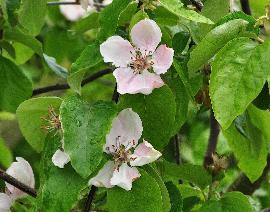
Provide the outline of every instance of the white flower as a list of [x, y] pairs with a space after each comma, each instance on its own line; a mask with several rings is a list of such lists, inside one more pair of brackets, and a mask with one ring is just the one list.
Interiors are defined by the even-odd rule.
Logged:
[[159, 74], [165, 74], [172, 64], [173, 60], [174, 50], [163, 45], [158, 46], [161, 41], [162, 33], [155, 21], [148, 19], [144, 19], [135, 24], [131, 31], [131, 38], [133, 45], [128, 41], [119, 36], [113, 36], [109, 38], [100, 46], [100, 50], [105, 62], [112, 62], [117, 68], [113, 73], [117, 83], [117, 91], [121, 94], [132, 94], [141, 93], [147, 95], [151, 93], [153, 89], [158, 88], [164, 85], [164, 83]]
[[[131, 190], [132, 186], [132, 182], [141, 176], [138, 170], [135, 166], [142, 166], [146, 164], [150, 163], [158, 159], [161, 155], [160, 151], [155, 150], [151, 144], [144, 140], [141, 144], [138, 145], [138, 142], [142, 134], [143, 129], [141, 120], [138, 114], [134, 112], [129, 108], [121, 111], [116, 118], [112, 121], [112, 127], [109, 133], [106, 137], [106, 143], [103, 148], [104, 152], [111, 155], [114, 161], [108, 161], [95, 177], [91, 178], [89, 182], [90, 185], [94, 185], [98, 187], [103, 187], [110, 188], [114, 186], [118, 186], [126, 190]], [[135, 149], [133, 153], [134, 147]]]
[[[29, 163], [24, 159], [20, 157], [16, 157], [17, 162], [13, 162], [9, 168], [7, 169], [6, 173], [13, 177], [22, 183], [32, 188], [36, 187], [35, 186], [35, 183], [34, 174], [32, 169]], [[6, 193], [0, 193], [0, 212], [6, 212], [10, 211], [10, 208], [12, 204], [16, 199], [24, 196], [27, 195], [27, 194], [15, 187], [5, 182], [6, 186]]]
[[63, 149], [58, 149], [54, 154], [52, 158], [52, 161], [54, 165], [60, 168], [64, 168], [65, 165], [70, 162], [70, 158], [68, 154], [64, 151], [64, 139], [61, 140], [62, 148]]

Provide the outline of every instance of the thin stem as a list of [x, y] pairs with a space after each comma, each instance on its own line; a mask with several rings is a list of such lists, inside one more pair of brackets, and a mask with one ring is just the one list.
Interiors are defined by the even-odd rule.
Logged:
[[80, 4], [79, 1], [73, 2], [75, 1], [65, 2], [57, 1], [59, 2], [47, 2], [48, 7], [49, 6], [60, 5], [79, 5]]
[[117, 85], [116, 83], [114, 90], [112, 98], [112, 102], [113, 100], [116, 104], [118, 102], [120, 95], [117, 91]]
[[178, 135], [177, 133], [174, 137], [175, 152], [175, 158], [176, 164], [180, 165], [179, 164], [181, 163], [180, 154], [180, 140]]
[[37, 195], [36, 190], [22, 183], [13, 177], [9, 175], [4, 171], [1, 168], [0, 170], [0, 179], [1, 179], [17, 188], [26, 193], [34, 197], [38, 196]]
[[250, 3], [249, 5], [249, 0], [240, 0], [241, 5], [243, 12], [247, 14], [247, 15], [251, 15], [252, 13], [251, 12]]
[[92, 186], [88, 195], [87, 200], [85, 204], [84, 212], [89, 212], [91, 209], [92, 203], [94, 199], [95, 194], [97, 190], [97, 187], [93, 186]]
[[213, 164], [213, 154], [215, 153], [217, 145], [219, 132], [220, 132], [219, 124], [218, 123], [214, 116], [212, 109], [210, 111], [210, 133], [207, 150], [204, 159], [204, 167], [207, 167]]
[[[53, 91], [69, 89], [71, 87], [67, 84], [57, 84], [55, 85], [49, 86], [41, 88], [40, 88], [33, 90], [33, 92], [32, 96], [34, 96], [45, 93]], [[84, 80], [82, 81], [81, 86], [83, 86], [103, 76], [107, 74], [112, 73], [112, 70], [110, 69], [105, 69], [107, 70], [102, 70], [96, 73], [95, 73]]]

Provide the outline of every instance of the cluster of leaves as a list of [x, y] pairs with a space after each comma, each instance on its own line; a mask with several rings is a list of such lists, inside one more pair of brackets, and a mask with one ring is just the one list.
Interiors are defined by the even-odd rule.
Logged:
[[[266, 40], [262, 44], [256, 40], [263, 33], [256, 25], [256, 19], [241, 12], [230, 13], [229, 1], [221, 0], [205, 0], [201, 13], [186, 6], [190, 1], [170, 0], [160, 0], [158, 5], [150, 9], [142, 8], [140, 2], [129, 0], [115, 0], [99, 12], [94, 12], [74, 23], [67, 22], [61, 15], [57, 7], [47, 7], [47, 0], [1, 0], [0, 46], [2, 53], [0, 57], [0, 112], [0, 120], [14, 120], [16, 115], [20, 130], [29, 146], [21, 146], [13, 154], [23, 154], [32, 159], [36, 174], [38, 197], [25, 199], [14, 205], [14, 211], [70, 211], [74, 209], [80, 211], [83, 207], [89, 191], [88, 180], [100, 170], [106, 159], [102, 149], [113, 119], [121, 109], [131, 108], [138, 113], [143, 123], [143, 137], [164, 155], [158, 162], [140, 169], [141, 177], [133, 183], [132, 191], [126, 191], [120, 188], [98, 189], [92, 209], [104, 211], [241, 211], [253, 211], [270, 205], [270, 199], [265, 197], [270, 191], [266, 184], [261, 189], [266, 195], [249, 197], [239, 191], [225, 192], [240, 172], [244, 173], [251, 185], [259, 179], [267, 165], [270, 135], [270, 100], [268, 84], [270, 79], [270, 43]], [[163, 35], [162, 43], [174, 49], [175, 54], [173, 65], [162, 78], [167, 84], [146, 96], [141, 94], [120, 96], [118, 104], [110, 100], [115, 85], [111, 75], [88, 86], [82, 86], [82, 81], [89, 76], [101, 70], [113, 68], [104, 63], [99, 48], [100, 44], [111, 36], [118, 35], [128, 38], [130, 29], [139, 21], [145, 18], [153, 19], [160, 27]], [[232, 159], [226, 171], [223, 167], [215, 169], [220, 158], [213, 164], [214, 169], [203, 167], [202, 162], [206, 148], [209, 131], [209, 125], [204, 123], [208, 118], [208, 110], [213, 110], [216, 119], [221, 127], [221, 131], [217, 152]], [[53, 154], [60, 146], [60, 136], [54, 132], [46, 132], [41, 128], [47, 124], [41, 117], [47, 117], [50, 106], [60, 115], [65, 143], [65, 151], [69, 154], [71, 161], [63, 170], [54, 166], [51, 160]], [[68, 83], [69, 91], [57, 93], [52, 96], [33, 97], [33, 88], [61, 81]], [[0, 165], [7, 168], [12, 161], [12, 154], [4, 141], [0, 138]], [[180, 154], [183, 161], [180, 165], [175, 163], [175, 150], [178, 156], [180, 151], [174, 148], [175, 134], [182, 138]], [[33, 155], [32, 149], [38, 153]]]

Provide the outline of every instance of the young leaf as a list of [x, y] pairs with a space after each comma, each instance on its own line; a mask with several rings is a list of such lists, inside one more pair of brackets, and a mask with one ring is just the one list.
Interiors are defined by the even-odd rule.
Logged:
[[246, 38], [240, 38], [232, 41], [219, 52], [212, 64], [212, 72], [210, 78], [210, 94], [214, 112], [216, 118], [224, 129], [228, 128], [236, 117], [244, 112], [248, 105], [258, 96], [266, 81], [270, 76], [270, 72], [269, 68], [270, 62], [270, 48], [268, 42], [258, 46], [253, 42]]
[[138, 113], [142, 121], [143, 125], [143, 138], [152, 144], [156, 148], [160, 150], [164, 148], [168, 143], [172, 133], [174, 127], [176, 110], [176, 105], [174, 96], [172, 92], [169, 87], [165, 85], [161, 88], [154, 90], [152, 94], [146, 96], [141, 94], [133, 95], [125, 95], [121, 96], [120, 100], [119, 105], [120, 110], [127, 108], [131, 108]]
[[59, 108], [63, 99], [56, 97], [39, 97], [37, 98], [33, 98], [26, 101], [21, 104], [17, 109], [16, 114], [21, 132], [27, 141], [37, 152], [42, 152], [45, 140], [47, 132], [42, 128], [49, 124], [41, 118], [48, 118], [49, 112], [49, 107], [53, 108], [56, 113], [59, 113]]
[[55, 166], [52, 162], [52, 157], [60, 145], [60, 138], [57, 136], [48, 135], [46, 139], [43, 156], [41, 162], [41, 173], [40, 175], [41, 183], [38, 195], [38, 211], [44, 211], [53, 212], [57, 211], [66, 212], [70, 212], [75, 205], [79, 198], [80, 191], [87, 187], [87, 181], [80, 177], [72, 168], [69, 163], [63, 170]]
[[142, 211], [147, 212], [163, 212], [162, 202], [162, 198], [158, 183], [148, 174], [144, 170], [140, 169], [141, 178], [136, 179], [133, 183], [131, 191], [126, 191], [122, 188], [116, 187], [108, 189], [107, 196], [107, 201], [108, 207], [110, 212], [127, 212], [125, 211], [134, 212]]
[[57, 65], [56, 59], [45, 54], [43, 54], [44, 58], [45, 61], [52, 71], [59, 76], [65, 79], [67, 78], [68, 73], [67, 69], [63, 67], [58, 64]]
[[27, 30], [30, 35], [36, 36], [40, 31], [45, 21], [46, 10], [46, 6], [47, 0], [22, 0], [22, 4], [20, 10], [19, 17], [19, 21], [22, 26]]
[[204, 38], [193, 50], [190, 54], [190, 59], [188, 63], [189, 75], [190, 77], [194, 77], [194, 76], [198, 70], [212, 58], [222, 47], [226, 45], [226, 43], [235, 38], [241, 36], [243, 36], [243, 32], [245, 31], [248, 24], [248, 22], [243, 20], [237, 19], [228, 22], [215, 28], [207, 34]]
[[3, 110], [9, 112], [15, 112], [20, 103], [32, 96], [32, 84], [31, 82], [25, 75], [19, 67], [9, 60], [1, 56], [0, 57], [0, 91], [1, 89], [0, 96], [0, 110]]
[[65, 150], [70, 156], [72, 165], [78, 174], [85, 178], [91, 175], [96, 169], [99, 165], [102, 159], [103, 151], [103, 146], [105, 142], [105, 136], [109, 131], [111, 127], [112, 118], [113, 119], [117, 112], [115, 107], [112, 103], [100, 102], [91, 105], [83, 101], [77, 96], [71, 96], [66, 99], [63, 102], [60, 109], [60, 114], [63, 131], [64, 140], [65, 144]]

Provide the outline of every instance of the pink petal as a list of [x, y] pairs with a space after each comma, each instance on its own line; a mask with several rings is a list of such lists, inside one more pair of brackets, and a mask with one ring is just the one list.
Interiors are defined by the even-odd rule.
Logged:
[[89, 185], [93, 185], [97, 187], [102, 187], [111, 188], [114, 186], [112, 185], [111, 185], [110, 181], [112, 177], [113, 173], [115, 167], [114, 162], [110, 161], [108, 161], [98, 173], [95, 177], [91, 178], [89, 182]]
[[53, 164], [58, 167], [60, 168], [64, 168], [64, 167], [70, 160], [70, 158], [68, 154], [60, 150], [57, 150], [53, 156], [52, 159]]
[[114, 65], [118, 67], [126, 67], [131, 61], [132, 54], [129, 52], [133, 52], [134, 50], [131, 44], [126, 40], [119, 36], [113, 36], [109, 38], [106, 41], [101, 44], [100, 49], [101, 55], [103, 56], [104, 60], [104, 62], [112, 62], [113, 64]]
[[113, 74], [115, 76], [117, 83], [117, 91], [121, 94], [134, 94], [141, 93], [147, 95], [152, 93], [153, 89], [163, 87], [164, 83], [160, 77], [160, 76], [154, 73], [150, 73], [146, 70], [141, 74], [134, 74], [131, 68], [119, 68], [114, 71]]
[[174, 50], [171, 48], [167, 48], [166, 45], [160, 45], [154, 53], [152, 59], [152, 60], [154, 63], [154, 65], [152, 66], [155, 72], [155, 73], [159, 74], [163, 74], [167, 72], [167, 71], [171, 66], [173, 62]]
[[134, 112], [133, 112], [131, 108], [128, 108], [121, 111], [116, 118], [114, 118], [112, 123], [112, 127], [109, 133], [106, 137], [106, 143], [104, 146], [104, 152], [110, 153], [114, 153], [115, 152], [115, 148], [119, 147], [123, 144], [126, 148], [126, 150], [136, 146], [142, 134], [143, 129], [142, 122], [138, 114]]
[[160, 43], [162, 35], [161, 31], [159, 27], [156, 23], [155, 21], [148, 19], [144, 19], [135, 24], [131, 31], [131, 38], [133, 43], [136, 47], [140, 48], [142, 52], [146, 50], [146, 51], [150, 52], [148, 51], [154, 52], [159, 43]]
[[111, 183], [112, 185], [116, 185], [128, 191], [131, 190], [132, 186], [132, 182], [141, 176], [138, 170], [134, 167], [130, 167], [125, 163], [124, 163], [118, 168], [120, 169], [115, 169], [114, 173], [113, 171], [113, 176], [111, 179]]
[[133, 154], [129, 157], [131, 158], [130, 163], [131, 166], [142, 166], [146, 164], [151, 163], [158, 159], [162, 154], [158, 151], [154, 149], [152, 145], [148, 142], [144, 140], [144, 142], [138, 145], [135, 150]]
[[10, 212], [10, 208], [12, 204], [12, 200], [8, 195], [4, 193], [0, 193], [0, 212]]
[[[13, 177], [19, 181], [29, 186], [29, 187], [34, 188], [35, 185], [35, 181], [33, 171], [29, 163], [24, 159], [20, 157], [18, 157], [16, 158], [17, 162], [13, 162], [6, 172]], [[11, 185], [7, 183], [6, 182], [6, 186], [13, 198], [17, 198], [21, 196], [25, 195], [25, 193]]]

